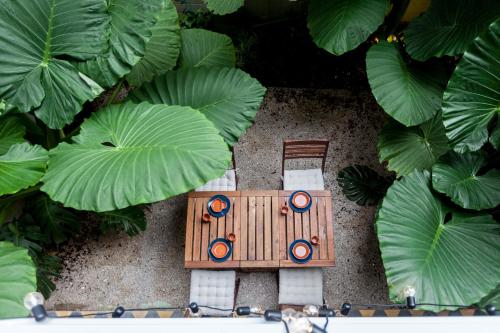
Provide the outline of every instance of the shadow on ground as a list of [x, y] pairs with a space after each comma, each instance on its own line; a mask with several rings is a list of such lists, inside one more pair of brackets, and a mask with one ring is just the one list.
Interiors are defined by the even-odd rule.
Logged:
[[[376, 145], [377, 135], [384, 121], [384, 116], [369, 92], [353, 92], [342, 90], [333, 90], [270, 88], [254, 125], [241, 139], [235, 150], [241, 189], [279, 189], [281, 185], [281, 142], [287, 138], [326, 138], [330, 140], [329, 156], [326, 164], [325, 185], [333, 194], [336, 267], [324, 269], [324, 294], [329, 305], [337, 307], [346, 300], [356, 303], [374, 303], [387, 302], [387, 288], [373, 226], [375, 209], [371, 207], [360, 207], [344, 198], [335, 179], [338, 171], [344, 167], [354, 164], [364, 164], [383, 172], [378, 162]], [[181, 196], [154, 204], [148, 213], [148, 228], [142, 235], [132, 238], [125, 235], [98, 236], [91, 231], [62, 248], [59, 254], [63, 259], [65, 267], [61, 278], [57, 283], [57, 289], [47, 303], [50, 309], [93, 310], [109, 309], [119, 304], [128, 307], [155, 306], [183, 306], [189, 301], [190, 272], [183, 268], [186, 195]], [[265, 308], [275, 308], [278, 302], [277, 273], [273, 272], [238, 273], [241, 282], [237, 301], [239, 305], [259, 305]]]

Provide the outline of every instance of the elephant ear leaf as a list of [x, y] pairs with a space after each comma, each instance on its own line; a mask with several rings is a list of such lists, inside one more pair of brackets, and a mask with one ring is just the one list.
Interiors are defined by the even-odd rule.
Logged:
[[481, 308], [483, 308], [488, 305], [492, 305], [496, 307], [496, 309], [500, 308], [500, 286], [499, 284], [495, 290], [494, 290], [488, 295], [481, 300], [478, 304]]
[[136, 101], [148, 101], [155, 104], [177, 105], [190, 106], [198, 110], [210, 120], [219, 131], [229, 145], [234, 145], [247, 128], [251, 126], [262, 101], [266, 90], [258, 81], [239, 69], [214, 67], [198, 67], [196, 68], [188, 68], [169, 72], [162, 76], [158, 76], [154, 80], [131, 92], [132, 99]]
[[406, 49], [412, 58], [421, 61], [425, 61], [432, 57], [451, 56], [462, 55], [474, 38], [479, 34], [494, 20], [500, 15], [500, 2], [496, 0], [477, 0], [473, 1], [465, 0], [440, 0], [438, 1], [432, 1], [429, 9], [420, 17], [413, 20], [405, 31], [405, 37]]
[[23, 305], [23, 300], [25, 295], [36, 290], [36, 270], [32, 260], [25, 248], [16, 246], [10, 242], [0, 241], [0, 284], [3, 288], [0, 288], [0, 318], [15, 318], [28, 316], [29, 312]]
[[343, 169], [338, 173], [337, 180], [345, 196], [350, 200], [355, 202], [359, 205], [365, 206], [368, 205], [376, 205], [384, 196], [387, 189], [390, 184], [389, 180], [381, 176], [375, 171], [367, 166], [359, 165], [353, 165]]
[[379, 136], [378, 146], [380, 162], [387, 161], [389, 170], [394, 171], [399, 175], [405, 175], [410, 173], [415, 169], [421, 170], [430, 168], [437, 160], [441, 156], [447, 152], [449, 148], [443, 126], [440, 113], [438, 113], [434, 118], [418, 126], [410, 127], [406, 127], [391, 118], [383, 128]]
[[21, 123], [16, 117], [5, 116], [0, 118], [0, 154], [5, 154], [10, 148], [13, 144], [20, 143], [24, 142], [25, 128]]
[[442, 97], [446, 81], [446, 74], [441, 68], [433, 67], [415, 62], [410, 63], [406, 61], [394, 43], [382, 42], [371, 47], [367, 54], [366, 65], [368, 80], [373, 94], [377, 101], [390, 116], [406, 126], [413, 126], [418, 125], [430, 119], [441, 109]]
[[180, 59], [181, 67], [217, 66], [224, 67], [235, 67], [235, 49], [230, 37], [226, 35], [202, 29], [183, 29], [181, 33], [182, 46], [181, 50]]
[[37, 184], [44, 175], [48, 159], [48, 154], [46, 150], [37, 145], [33, 146], [26, 142], [13, 145], [5, 154], [0, 156], [0, 195], [11, 194], [15, 193], [21, 190]]
[[[447, 210], [430, 189], [430, 172], [415, 171], [392, 184], [378, 211], [376, 222], [376, 227], [391, 300], [400, 303], [404, 302], [402, 291], [408, 284], [416, 288], [416, 297], [419, 303], [450, 304], [472, 305], [478, 302], [491, 292], [500, 282], [500, 266], [497, 261], [500, 256], [500, 225], [489, 215], [471, 215]], [[457, 306], [434, 306], [422, 305], [419, 309], [437, 311], [446, 309], [455, 310]]]
[[[479, 150], [489, 138], [488, 128], [495, 120], [499, 121], [500, 107], [500, 48], [499, 44], [500, 36], [500, 18], [490, 25], [487, 31], [475, 39], [467, 50], [455, 69], [452, 75], [444, 94], [443, 105], [443, 120], [450, 143], [454, 150], [461, 153]], [[500, 141], [500, 130], [498, 125], [493, 131], [490, 140], [494, 146], [498, 148]]]
[[449, 152], [440, 159], [432, 168], [432, 180], [433, 188], [440, 192], [445, 194], [451, 198], [453, 202], [464, 208], [477, 210], [493, 208], [500, 204], [500, 170], [494, 169], [482, 175], [479, 172], [486, 162], [486, 157], [480, 153], [473, 153], [459, 154], [455, 152]]
[[101, 55], [94, 59], [76, 64], [80, 71], [86, 74], [102, 86], [107, 88], [111, 87], [122, 77], [130, 72], [132, 68], [144, 55], [146, 46], [146, 42], [150, 39], [152, 33], [151, 29], [157, 22], [157, 16], [162, 7], [163, 0], [108, 0], [108, 10], [111, 17], [110, 32], [110, 47], [107, 54]]
[[310, 0], [307, 23], [311, 35], [315, 43], [320, 47], [335, 55], [340, 55], [356, 48], [368, 38], [383, 23], [386, 11], [389, 5], [389, 0]]
[[3, 0], [0, 9], [0, 48], [2, 52], [0, 59], [0, 97], [23, 112], [34, 110], [36, 115], [49, 127], [54, 129], [61, 128], [72, 121], [74, 116], [80, 111], [84, 102], [94, 99], [103, 89], [89, 78], [78, 71], [67, 59], [88, 60], [104, 53], [107, 47], [107, 30], [109, 26], [109, 19], [106, 9], [106, 2], [101, 0], [74, 1], [70, 0], [47, 0], [25, 1]]
[[141, 85], [142, 83], [151, 81], [155, 75], [160, 75], [174, 68], [176, 65], [180, 50], [180, 30], [177, 11], [171, 0], [163, 0], [163, 6], [159, 14], [158, 20], [152, 29], [152, 35], [147, 43], [144, 57], [133, 67], [131, 72], [127, 75], [126, 79], [131, 85], [136, 87]]
[[74, 144], [62, 143], [50, 151], [50, 161], [48, 169], [42, 180], [44, 184], [41, 189], [55, 201], [62, 202], [64, 206], [81, 210], [106, 211], [116, 210], [134, 205], [159, 201], [191, 190], [211, 180], [223, 175], [230, 162], [231, 153], [216, 129], [201, 113], [188, 107], [159, 105], [153, 105], [145, 102], [137, 105], [130, 102], [120, 105], [113, 105], [96, 112], [82, 124], [80, 134], [74, 138]]
[[235, 12], [241, 7], [244, 5], [244, 0], [203, 0], [206, 4], [208, 9], [214, 13], [220, 15], [224, 15], [229, 14]]

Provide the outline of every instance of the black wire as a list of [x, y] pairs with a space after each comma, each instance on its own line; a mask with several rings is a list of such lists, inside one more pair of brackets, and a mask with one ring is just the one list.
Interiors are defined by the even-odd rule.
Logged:
[[223, 309], [210, 306], [198, 305], [199, 308], [204, 308], [220, 311], [226, 312], [230, 311], [234, 311], [234, 309]]
[[286, 332], [289, 333], [289, 330], [288, 325], [286, 321], [282, 319], [280, 319], [283, 323], [285, 327]]
[[48, 314], [47, 318], [79, 318], [91, 316], [106, 316], [112, 314], [113, 314], [113, 310], [112, 312], [102, 312], [79, 314], [72, 314], [64, 316], [55, 316]]
[[323, 331], [324, 331], [326, 332], [329, 321], [329, 317], [327, 314], [326, 319], [326, 321], [324, 327], [323, 326]]

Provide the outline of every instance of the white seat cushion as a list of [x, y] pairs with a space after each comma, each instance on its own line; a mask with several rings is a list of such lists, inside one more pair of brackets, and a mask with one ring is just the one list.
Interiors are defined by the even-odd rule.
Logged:
[[321, 169], [308, 169], [306, 170], [285, 170], [284, 175], [283, 184], [284, 190], [324, 190], [324, 182], [323, 175]]
[[[194, 270], [191, 272], [190, 303], [195, 302], [199, 305], [214, 307], [222, 309], [233, 309], [234, 304], [235, 282], [235, 271], [223, 271], [201, 270]], [[215, 316], [226, 316], [232, 313], [229, 311], [222, 311], [200, 307], [200, 311], [202, 315]]]
[[196, 191], [236, 191], [236, 173], [234, 169], [230, 169], [225, 172], [225, 174], [221, 177], [210, 181], [196, 189]]
[[323, 287], [322, 268], [302, 268], [294, 269], [279, 269], [279, 304], [296, 305], [305, 305], [309, 304], [318, 305], [323, 305]]

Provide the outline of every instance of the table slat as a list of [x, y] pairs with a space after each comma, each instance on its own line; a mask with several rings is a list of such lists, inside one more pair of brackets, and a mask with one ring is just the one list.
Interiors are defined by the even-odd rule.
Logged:
[[[309, 217], [310, 221], [310, 237], [317, 236], [319, 237], [318, 228], [317, 206], [317, 198], [313, 198]], [[313, 260], [318, 260], [319, 256], [320, 246], [316, 245], [315, 247], [313, 244]]]
[[256, 260], [256, 239], [255, 235], [256, 227], [256, 218], [255, 214], [256, 202], [255, 197], [252, 196], [248, 198], [248, 255], [248, 260]]

